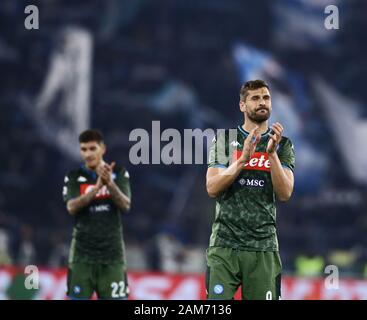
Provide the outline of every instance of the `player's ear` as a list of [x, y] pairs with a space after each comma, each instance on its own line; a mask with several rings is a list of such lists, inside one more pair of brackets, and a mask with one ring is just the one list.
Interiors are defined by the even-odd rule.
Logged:
[[104, 156], [107, 150], [107, 148], [104, 142], [101, 142], [102, 153]]
[[240, 99], [239, 105], [241, 112], [245, 112], [246, 108], [245, 102], [241, 100]]

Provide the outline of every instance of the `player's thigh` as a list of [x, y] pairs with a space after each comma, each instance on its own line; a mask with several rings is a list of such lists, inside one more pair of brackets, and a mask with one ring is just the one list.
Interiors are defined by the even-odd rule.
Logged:
[[281, 269], [282, 269], [280, 257], [278, 252], [253, 252], [256, 257], [256, 263], [254, 269], [250, 271], [245, 279], [243, 279], [242, 295], [243, 299], [256, 300], [278, 300], [281, 295]]
[[76, 262], [69, 265], [68, 269], [67, 280], [67, 296], [71, 299], [90, 299], [94, 291], [93, 288], [93, 284], [92, 271], [94, 265]]
[[121, 263], [117, 264], [103, 264], [99, 265], [98, 269], [97, 290], [97, 295], [99, 299], [128, 299], [129, 290], [126, 272], [124, 265]]
[[207, 251], [206, 289], [207, 293], [207, 299], [222, 299], [227, 300], [232, 299], [240, 284], [241, 279], [239, 272], [236, 256], [233, 250], [229, 248], [210, 247]]

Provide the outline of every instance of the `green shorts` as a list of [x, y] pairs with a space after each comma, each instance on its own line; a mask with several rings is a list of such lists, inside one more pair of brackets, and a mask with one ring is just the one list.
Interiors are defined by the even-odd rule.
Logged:
[[69, 265], [67, 280], [67, 296], [72, 299], [90, 299], [95, 291], [96, 292], [98, 299], [127, 299], [129, 292], [126, 271], [122, 263], [114, 264], [90, 264], [78, 262], [75, 262]]
[[206, 283], [207, 299], [232, 299], [239, 286], [242, 286], [242, 300], [278, 300], [281, 296], [281, 271], [282, 267], [279, 252], [255, 252], [243, 251], [235, 249], [218, 247], [209, 247], [206, 254], [207, 262]]

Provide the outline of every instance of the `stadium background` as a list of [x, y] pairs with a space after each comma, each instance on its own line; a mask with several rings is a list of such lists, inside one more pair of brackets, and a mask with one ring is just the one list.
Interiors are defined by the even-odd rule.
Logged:
[[[365, 77], [367, 71], [365, 34], [367, 21], [364, 17], [367, 7], [366, 1], [282, 0], [277, 1], [193, 0], [87, 0], [18, 1], [2, 0], [0, 12], [0, 157], [0, 299], [18, 298], [63, 299], [65, 270], [72, 224], [62, 202], [62, 186], [65, 172], [79, 164], [77, 134], [87, 127], [98, 127], [104, 132], [109, 149], [107, 160], [115, 160], [127, 166], [130, 173], [133, 196], [132, 210], [123, 220], [133, 297], [143, 299], [203, 298], [204, 254], [213, 217], [214, 203], [205, 193], [205, 165], [130, 165], [128, 154], [133, 143], [128, 141], [129, 133], [133, 128], [143, 128], [150, 132], [152, 120], [161, 120], [161, 129], [168, 128], [228, 128], [242, 120], [237, 108], [239, 85], [246, 79], [263, 78], [271, 84], [274, 110], [271, 121], [280, 121], [295, 144], [297, 162], [295, 191], [291, 201], [278, 207], [278, 230], [285, 277], [283, 284], [283, 299], [367, 299], [367, 194], [367, 123]], [[23, 267], [31, 264], [41, 267], [41, 289], [34, 292], [22, 291]], [[338, 290], [327, 290], [323, 284], [326, 265], [337, 265], [342, 279]], [[340, 30], [326, 30], [324, 8], [330, 4], [338, 5], [340, 18]], [[24, 7], [29, 4], [37, 5], [40, 13], [39, 30], [26, 30]]]

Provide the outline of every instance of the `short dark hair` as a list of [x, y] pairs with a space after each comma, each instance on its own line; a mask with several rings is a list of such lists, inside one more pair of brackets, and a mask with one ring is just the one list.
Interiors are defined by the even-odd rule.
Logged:
[[256, 80], [251, 80], [246, 82], [241, 86], [240, 93], [240, 101], [245, 101], [249, 90], [254, 90], [265, 87], [270, 90], [269, 86], [268, 85], [265, 81], [258, 79]]
[[103, 143], [104, 140], [103, 135], [101, 131], [97, 129], [90, 129], [83, 131], [79, 136], [79, 142], [81, 143], [85, 143], [93, 141], [100, 143]]

